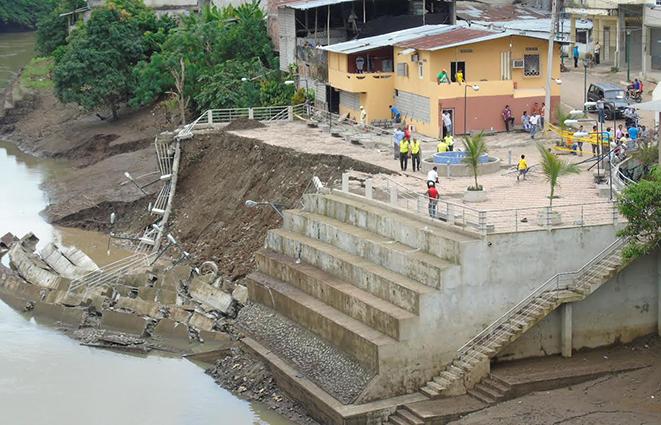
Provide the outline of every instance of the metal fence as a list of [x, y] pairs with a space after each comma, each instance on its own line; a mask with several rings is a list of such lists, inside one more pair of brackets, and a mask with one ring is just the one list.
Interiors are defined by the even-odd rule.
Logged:
[[340, 191], [356, 194], [371, 199], [387, 203], [394, 207], [438, 220], [461, 229], [481, 236], [537, 230], [615, 224], [624, 220], [619, 212], [615, 201], [608, 200], [590, 203], [549, 206], [545, 205], [521, 208], [499, 209], [479, 209], [443, 199], [433, 200], [421, 193], [417, 193], [394, 181], [385, 177], [377, 180], [367, 179], [363, 187], [351, 190], [349, 184], [349, 173], [344, 173]]

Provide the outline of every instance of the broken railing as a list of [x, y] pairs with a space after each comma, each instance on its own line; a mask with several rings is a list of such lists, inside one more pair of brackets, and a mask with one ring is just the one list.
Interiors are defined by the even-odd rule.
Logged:
[[122, 277], [142, 271], [149, 266], [157, 254], [137, 253], [102, 267], [79, 278], [71, 281], [68, 291], [74, 291], [80, 288], [90, 289], [102, 286], [111, 286], [117, 284]]
[[[565, 228], [614, 224], [624, 221], [617, 208], [616, 202], [608, 200], [589, 203], [502, 209], [480, 209], [443, 199], [437, 199], [434, 218], [461, 229], [481, 236], [547, 229]], [[408, 188], [386, 177], [375, 179], [368, 178], [360, 188], [350, 187], [349, 174], [344, 173], [342, 179], [340, 191], [354, 194], [389, 204], [394, 207], [426, 217], [430, 216], [430, 199], [425, 194], [413, 192]]]

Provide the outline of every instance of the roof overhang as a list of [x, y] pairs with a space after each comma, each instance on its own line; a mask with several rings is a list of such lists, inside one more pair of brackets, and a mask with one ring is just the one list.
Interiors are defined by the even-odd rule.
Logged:
[[661, 112], [661, 100], [654, 100], [635, 105], [631, 105], [635, 108], [639, 110], [658, 112]]
[[569, 7], [565, 9], [565, 13], [577, 15], [600, 16], [606, 16], [610, 15], [611, 9], [584, 8], [575, 8]]
[[306, 1], [300, 1], [284, 5], [283, 7], [291, 8], [298, 10], [305, 10], [312, 9], [325, 6], [329, 6], [337, 4], [346, 3], [352, 2], [357, 0], [310, 0]]

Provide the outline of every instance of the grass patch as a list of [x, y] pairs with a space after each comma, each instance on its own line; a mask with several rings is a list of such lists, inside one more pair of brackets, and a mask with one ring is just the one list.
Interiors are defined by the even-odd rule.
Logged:
[[32, 59], [25, 67], [21, 77], [21, 81], [24, 87], [31, 89], [49, 89], [53, 87], [53, 83], [51, 77], [51, 73], [53, 65], [52, 59], [50, 58], [37, 57]]

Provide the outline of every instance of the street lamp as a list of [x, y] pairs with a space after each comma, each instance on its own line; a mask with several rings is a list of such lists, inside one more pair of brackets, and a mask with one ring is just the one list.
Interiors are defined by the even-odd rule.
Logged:
[[280, 217], [284, 219], [284, 216], [282, 212], [282, 205], [276, 204], [272, 202], [264, 201], [259, 202], [252, 200], [246, 200], [244, 204], [245, 204], [246, 207], [251, 208], [255, 208], [259, 206], [263, 206], [266, 205], [271, 207]]
[[587, 57], [583, 59], [584, 71], [584, 92], [583, 90], [584, 96], [584, 103], [588, 102], [587, 101], [587, 71], [591, 63], [591, 62]]
[[477, 85], [469, 85], [467, 84], [463, 87], [465, 88], [464, 99], [464, 132], [465, 134], [469, 134], [467, 127], [467, 117], [468, 113], [467, 106], [467, 91], [468, 87], [471, 87], [473, 91], [477, 92], [481, 88]]

